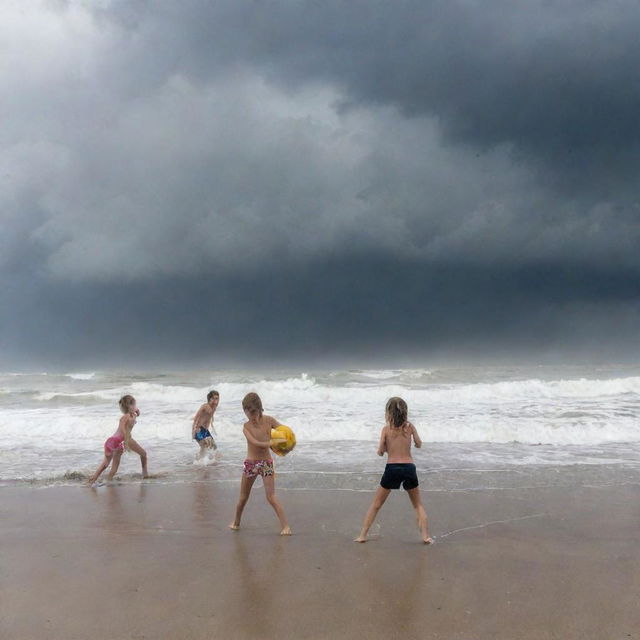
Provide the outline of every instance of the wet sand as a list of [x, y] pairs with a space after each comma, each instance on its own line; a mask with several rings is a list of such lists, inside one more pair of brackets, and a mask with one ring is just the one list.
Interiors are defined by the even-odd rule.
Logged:
[[236, 498], [236, 486], [203, 482], [169, 486], [153, 482], [87, 489], [77, 487], [35, 488], [6, 487], [0, 490], [0, 636], [2, 640], [57, 639], [364, 638], [594, 640], [640, 638], [640, 489], [639, 485], [423, 493], [436, 545], [422, 545], [406, 495], [394, 493], [382, 510], [370, 543], [353, 544], [372, 492], [281, 490], [280, 495], [295, 534], [291, 539], [278, 537], [278, 523], [259, 490], [253, 492], [240, 532], [228, 531]]

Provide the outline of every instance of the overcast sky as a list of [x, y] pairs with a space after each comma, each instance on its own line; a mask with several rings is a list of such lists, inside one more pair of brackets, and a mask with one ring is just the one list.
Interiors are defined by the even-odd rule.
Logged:
[[256, 358], [261, 361], [388, 360], [399, 363], [480, 357], [640, 360], [640, 4], [630, 0], [484, 1], [268, 0], [64, 1], [5, 0], [0, 7], [0, 367], [79, 364], [217, 363]]

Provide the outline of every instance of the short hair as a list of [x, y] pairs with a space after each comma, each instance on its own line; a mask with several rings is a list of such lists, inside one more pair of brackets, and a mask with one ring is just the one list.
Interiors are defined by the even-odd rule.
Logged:
[[207, 401], [209, 401], [212, 397], [217, 396], [219, 397], [220, 393], [216, 390], [212, 390], [208, 392], [207, 397]]
[[250, 412], [254, 412], [257, 411], [261, 413], [263, 412], [262, 402], [258, 394], [254, 392], [250, 392], [243, 398], [242, 403], [243, 410], [246, 410]]
[[395, 427], [400, 427], [407, 421], [408, 415], [408, 407], [406, 402], [400, 397], [391, 397], [387, 402], [385, 411], [391, 425]]
[[124, 415], [129, 412], [131, 406], [136, 403], [135, 398], [131, 395], [125, 395], [120, 398], [119, 403], [120, 409]]

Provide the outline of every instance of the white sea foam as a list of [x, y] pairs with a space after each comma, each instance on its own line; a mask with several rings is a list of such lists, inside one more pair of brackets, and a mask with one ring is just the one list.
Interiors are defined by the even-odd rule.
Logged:
[[95, 372], [90, 372], [92, 373], [71, 373], [63, 374], [72, 379], [79, 380], [90, 380], [94, 378], [96, 374]]
[[[268, 412], [295, 429], [301, 447], [295, 454], [322, 465], [345, 464], [362, 458], [360, 442], [375, 443], [384, 419], [384, 405], [389, 396], [400, 395], [408, 401], [411, 420], [416, 424], [425, 442], [447, 447], [466, 464], [546, 464], [552, 459], [559, 464], [613, 462], [627, 459], [616, 443], [640, 444], [640, 375], [609, 377], [528, 377], [501, 379], [494, 371], [484, 377], [492, 381], [468, 382], [482, 377], [481, 373], [456, 370], [454, 377], [429, 369], [393, 369], [253, 377], [232, 372], [176, 374], [144, 378], [111, 374], [71, 374], [43, 377], [32, 383], [28, 378], [0, 374], [0, 478], [63, 475], [79, 469], [84, 473], [98, 461], [104, 440], [115, 431], [119, 417], [117, 401], [125, 392], [135, 395], [142, 413], [133, 435], [163, 459], [169, 471], [176, 465], [192, 466], [196, 449], [190, 439], [192, 417], [212, 387], [218, 389], [222, 397], [215, 424], [221, 449], [243, 454], [241, 398], [250, 390], [259, 392]], [[541, 443], [545, 446], [520, 450], [509, 442], [529, 446]], [[607, 451], [585, 452], [585, 448], [611, 446]]]

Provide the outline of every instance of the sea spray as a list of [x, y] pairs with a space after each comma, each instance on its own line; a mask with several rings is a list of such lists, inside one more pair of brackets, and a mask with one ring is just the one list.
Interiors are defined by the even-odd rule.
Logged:
[[[250, 373], [236, 371], [124, 374], [114, 372], [14, 374], [0, 374], [0, 481], [58, 479], [74, 480], [98, 465], [105, 439], [115, 431], [119, 417], [117, 400], [124, 392], [135, 395], [142, 412], [133, 435], [148, 450], [152, 467], [176, 477], [196, 469], [193, 460], [197, 452], [191, 439], [191, 422], [195, 411], [212, 387], [221, 391], [221, 402], [215, 418], [216, 439], [225, 457], [225, 465], [211, 465], [221, 477], [235, 477], [226, 465], [244, 458], [241, 400], [247, 391], [256, 390], [264, 399], [266, 412], [295, 428], [300, 448], [278, 466], [283, 474], [309, 468], [366, 470], [384, 419], [384, 405], [388, 397], [399, 394], [408, 401], [411, 420], [416, 424], [426, 445], [420, 455], [434, 467], [478, 464], [482, 467], [511, 465], [631, 463], [626, 453], [640, 447], [640, 371], [593, 368], [465, 368], [396, 369]], [[134, 470], [138, 461], [124, 458], [123, 473]]]

